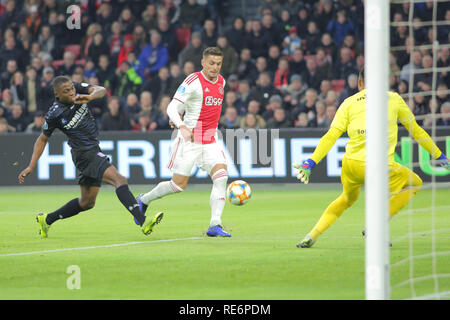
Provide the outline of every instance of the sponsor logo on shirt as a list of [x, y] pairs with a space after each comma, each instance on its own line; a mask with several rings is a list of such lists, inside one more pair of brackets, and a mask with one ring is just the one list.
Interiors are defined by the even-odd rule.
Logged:
[[177, 91], [178, 93], [183, 94], [186, 92], [186, 88], [184, 86], [180, 86]]
[[214, 106], [221, 105], [223, 100], [222, 98], [216, 98], [212, 96], [209, 96], [205, 97], [205, 105], [208, 106]]
[[66, 130], [77, 127], [81, 121], [88, 112], [88, 109], [86, 104], [83, 104], [76, 112], [68, 124], [64, 125], [64, 127]]

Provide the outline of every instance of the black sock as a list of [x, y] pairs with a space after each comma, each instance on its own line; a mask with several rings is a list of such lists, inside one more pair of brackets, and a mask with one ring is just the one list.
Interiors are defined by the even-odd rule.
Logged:
[[116, 192], [117, 196], [121, 202], [134, 217], [139, 223], [141, 226], [144, 222], [145, 218], [145, 216], [140, 210], [136, 200], [133, 195], [130, 191], [128, 185], [122, 185], [116, 189]]
[[57, 220], [71, 217], [77, 214], [82, 211], [84, 211], [79, 204], [79, 202], [78, 198], [74, 198], [76, 199], [73, 199], [57, 210], [47, 215], [46, 220], [46, 224], [50, 225]]

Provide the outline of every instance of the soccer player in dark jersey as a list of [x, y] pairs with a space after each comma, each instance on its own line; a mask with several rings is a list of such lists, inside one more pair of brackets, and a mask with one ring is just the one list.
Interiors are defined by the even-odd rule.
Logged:
[[24, 183], [25, 178], [33, 171], [50, 137], [55, 129], [59, 129], [68, 137], [73, 161], [79, 172], [79, 183], [82, 197], [73, 199], [55, 211], [47, 214], [39, 213], [36, 218], [40, 226], [40, 232], [41, 238], [47, 238], [49, 228], [55, 221], [71, 217], [79, 213], [93, 208], [102, 182], [113, 185], [116, 189], [116, 195], [120, 201], [133, 216], [136, 224], [140, 225], [143, 233], [147, 235], [151, 234], [153, 227], [161, 221], [163, 214], [159, 211], [153, 219], [144, 215], [140, 210], [135, 198], [129, 189], [127, 179], [121, 175], [113, 165], [109, 162], [109, 158], [102, 153], [99, 147], [98, 130], [94, 118], [86, 104], [92, 100], [101, 98], [107, 93], [104, 87], [72, 82], [70, 78], [65, 76], [57, 76], [53, 82], [55, 101], [45, 116], [46, 121], [42, 132], [35, 142], [30, 164], [20, 174], [18, 178], [20, 183]]

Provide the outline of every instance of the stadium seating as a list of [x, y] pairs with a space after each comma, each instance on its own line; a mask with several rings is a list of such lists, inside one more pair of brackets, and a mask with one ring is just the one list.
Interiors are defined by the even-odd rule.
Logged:
[[189, 43], [191, 35], [191, 30], [188, 28], [177, 28], [176, 31], [177, 45], [177, 49], [180, 50], [182, 49]]

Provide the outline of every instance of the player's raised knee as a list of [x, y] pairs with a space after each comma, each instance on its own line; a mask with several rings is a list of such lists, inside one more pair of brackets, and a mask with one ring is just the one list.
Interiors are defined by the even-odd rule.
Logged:
[[95, 199], [81, 199], [80, 202], [80, 207], [84, 210], [89, 210], [95, 207]]

